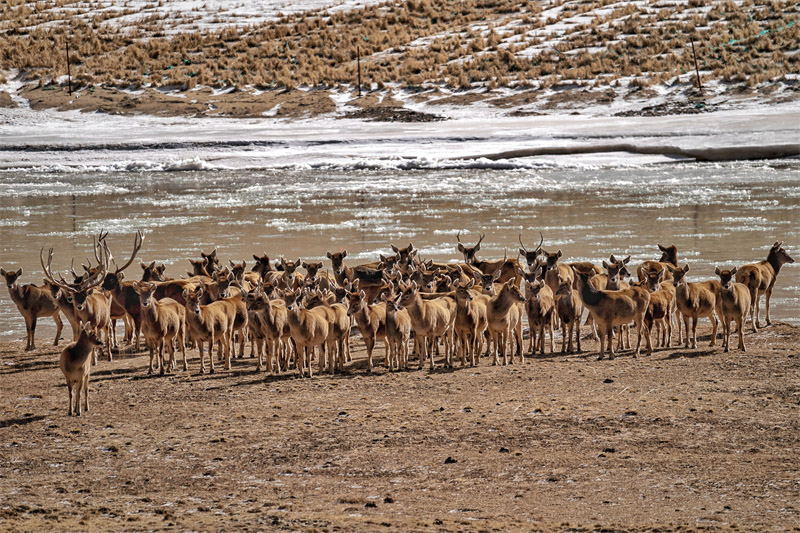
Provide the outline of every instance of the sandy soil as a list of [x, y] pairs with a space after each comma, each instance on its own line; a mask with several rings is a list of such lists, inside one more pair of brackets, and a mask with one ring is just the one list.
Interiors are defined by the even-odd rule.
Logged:
[[190, 373], [149, 377], [145, 354], [120, 354], [114, 362], [101, 361], [91, 374], [90, 411], [81, 418], [67, 417], [67, 394], [52, 345], [23, 353], [22, 342], [0, 344], [0, 517], [4, 530], [188, 530], [574, 530], [710, 529], [785, 530], [800, 527], [800, 356], [800, 328], [779, 324], [747, 335], [748, 353], [707, 348], [708, 335], [697, 350], [665, 349], [635, 359], [627, 351], [614, 360], [596, 361], [595, 344], [587, 340], [583, 354], [540, 356], [512, 366], [491, 367], [485, 357], [476, 369], [366, 373], [362, 342], [355, 339], [355, 359], [343, 375], [299, 379], [295, 374], [274, 376], [258, 373], [252, 358], [237, 359], [232, 370], [198, 376], [197, 352], [190, 352]]

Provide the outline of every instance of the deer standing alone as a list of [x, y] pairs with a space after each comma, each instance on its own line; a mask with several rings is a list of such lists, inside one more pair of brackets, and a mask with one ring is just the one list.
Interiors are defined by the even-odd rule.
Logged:
[[26, 351], [35, 349], [34, 339], [38, 317], [52, 316], [57, 328], [55, 339], [53, 345], [57, 346], [60, 338], [63, 326], [58, 305], [47, 288], [28, 284], [20, 286], [17, 282], [23, 271], [22, 267], [16, 271], [7, 272], [4, 268], [0, 268], [0, 273], [5, 279], [11, 299], [16, 305], [25, 320], [26, 328]]
[[766, 324], [771, 325], [770, 310], [770, 300], [776, 280], [782, 265], [796, 261], [782, 248], [783, 241], [773, 243], [766, 259], [757, 263], [744, 265], [736, 271], [736, 281], [745, 285], [748, 289], [750, 295], [751, 305], [750, 314], [754, 330], [756, 333], [760, 325], [759, 315], [760, 299], [762, 294], [766, 294]]
[[92, 329], [90, 324], [86, 324], [80, 333], [77, 340], [65, 347], [60, 356], [59, 366], [66, 380], [69, 401], [68, 410], [70, 416], [76, 415], [81, 416], [82, 412], [80, 398], [83, 390], [83, 410], [88, 411], [88, 384], [91, 368], [90, 356], [96, 347], [103, 347], [103, 342], [100, 338]]

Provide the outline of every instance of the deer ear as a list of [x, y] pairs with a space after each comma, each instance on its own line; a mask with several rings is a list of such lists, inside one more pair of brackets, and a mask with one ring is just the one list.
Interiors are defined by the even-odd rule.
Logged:
[[657, 244], [658, 247], [662, 252], [666, 252], [667, 250], [667, 248], [666, 248], [660, 244]]
[[399, 250], [395, 245], [391, 244], [391, 246], [392, 250], [396, 253], [399, 253]]
[[418, 285], [417, 285], [416, 281], [412, 281], [409, 286], [411, 288], [414, 290], [416, 290], [418, 289]]
[[737, 270], [737, 267], [733, 267], [730, 272], [730, 273], [732, 276], [736, 274]]
[[[609, 263], [608, 263], [604, 260], [602, 263], [603, 268], [607, 269], [607, 271], [610, 267]], [[617, 261], [613, 261], [613, 255], [611, 256], [612, 262], [616, 262]]]
[[499, 279], [502, 273], [501, 269], [498, 269], [493, 272], [492, 277], [495, 281]]
[[684, 269], [683, 267], [684, 272], [688, 272], [689, 270], [689, 264], [687, 263], [684, 267]]
[[556, 254], [558, 258], [562, 257], [562, 255], [563, 255], [561, 250], [559, 249]]
[[715, 273], [716, 275], [720, 275], [721, 273], [721, 269], [720, 271], [719, 267], [715, 267]]
[[[610, 262], [615, 263], [617, 262], [614, 255], [612, 254], [611, 253], [609, 260]], [[605, 265], [605, 262], [604, 263]]]
[[347, 251], [348, 250], [344, 249], [343, 248], [342, 255], [343, 258], [347, 256]]
[[469, 289], [473, 287], [475, 283], [475, 281], [476, 280], [472, 279], [471, 280], [467, 282], [465, 286]]
[[204, 291], [204, 290], [203, 286], [197, 286], [195, 290], [195, 294], [199, 297], [203, 295]]
[[624, 264], [628, 264], [630, 262], [631, 258], [631, 256], [629, 255], [622, 261]]
[[464, 244], [459, 243], [457, 246], [457, 250], [463, 254], [464, 252], [465, 254], [465, 249], [463, 245]]
[[658, 271], [657, 277], [657, 281], [659, 282], [663, 279], [665, 271], [666, 270], [662, 269]]
[[326, 253], [326, 257], [329, 259], [333, 258], [332, 257], [331, 253], [329, 251]]

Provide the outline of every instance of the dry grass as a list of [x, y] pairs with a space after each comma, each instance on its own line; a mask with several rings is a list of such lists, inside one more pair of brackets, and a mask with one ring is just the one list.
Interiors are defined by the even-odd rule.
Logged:
[[[61, 10], [47, 9], [44, 2], [11, 1], [0, 24], [0, 69], [20, 68], [28, 78], [46, 84], [66, 72], [65, 41], [70, 38], [72, 71], [79, 85], [116, 84], [190, 87], [197, 85], [221, 86], [290, 87], [301, 85], [316, 87], [355, 83], [358, 52], [365, 82], [379, 88], [388, 83], [413, 86], [435, 83], [463, 89], [482, 85], [490, 89], [536, 83], [542, 88], [564, 80], [608, 84], [621, 77], [632, 78], [637, 88], [667, 82], [683, 75], [687, 83], [694, 69], [689, 40], [695, 39], [701, 69], [706, 77], [752, 86], [775, 81], [800, 70], [798, 4], [790, 0], [709, 2], [694, 0], [687, 4], [655, 2], [644, 6], [610, 0], [593, 1], [553, 1], [534, 4], [520, 0], [449, 0], [435, 3], [425, 0], [375, 5], [348, 12], [311, 11], [255, 26], [229, 26], [209, 32], [184, 32], [168, 37], [166, 15], [154, 13], [125, 26], [125, 30], [114, 20], [132, 14], [131, 8], [98, 10], [98, 2], [56, 1]], [[69, 38], [64, 24], [54, 24], [69, 13]]]

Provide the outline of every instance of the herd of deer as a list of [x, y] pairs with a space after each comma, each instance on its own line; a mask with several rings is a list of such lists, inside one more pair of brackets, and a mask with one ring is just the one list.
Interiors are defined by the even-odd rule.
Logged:
[[353, 320], [365, 343], [368, 369], [373, 369], [373, 350], [378, 339], [386, 345], [385, 365], [391, 370], [408, 368], [411, 339], [421, 369], [428, 358], [431, 370], [442, 345], [445, 366], [477, 364], [481, 353], [490, 354], [493, 364], [524, 361], [522, 323], [526, 317], [531, 335], [527, 352], [544, 354], [549, 333], [550, 352], [554, 352], [554, 326], [562, 329], [561, 353], [581, 351], [580, 318], [586, 308], [593, 335], [600, 340], [599, 359], [614, 357], [613, 337], [616, 326], [617, 349], [630, 348], [630, 324], [636, 327], [637, 339], [634, 355], [639, 355], [643, 336], [648, 354], [652, 352], [651, 332], [660, 346], [670, 347], [676, 322], [678, 342], [696, 349], [698, 318], [709, 317], [712, 324], [711, 346], [717, 342], [717, 317], [722, 321], [724, 351], [730, 350], [731, 322], [736, 322], [739, 350], [745, 350], [743, 332], [748, 311], [755, 331], [760, 327], [759, 300], [766, 294], [766, 323], [770, 322], [770, 299], [781, 265], [794, 262], [778, 241], [770, 248], [766, 260], [727, 270], [715, 269], [719, 279], [688, 283], [689, 264], [679, 267], [676, 246], [658, 246], [663, 253], [659, 261], [645, 261], [636, 270], [636, 281], [625, 281], [631, 256], [619, 260], [613, 255], [600, 266], [589, 262], [561, 262], [562, 253], [543, 250], [543, 238], [532, 251], [521, 242], [518, 257], [488, 261], [477, 259], [483, 235], [474, 247], [465, 246], [457, 235], [457, 248], [465, 260], [459, 264], [422, 261], [411, 243], [374, 263], [345, 266], [346, 250], [328, 254], [333, 274], [323, 270], [323, 263], [279, 260], [273, 264], [267, 255], [253, 256], [256, 264], [248, 271], [244, 262], [221, 266], [215, 250], [193, 262], [187, 278], [166, 279], [164, 265], [140, 263], [144, 273], [140, 281], [124, 281], [123, 271], [132, 264], [143, 244], [142, 232], [137, 233], [129, 260], [118, 267], [102, 232], [93, 245], [96, 265], [86, 264], [81, 275], [71, 268], [72, 282], [51, 271], [53, 251], [39, 253], [45, 278], [43, 287], [17, 284], [22, 272], [1, 270], [11, 297], [26, 320], [27, 349], [33, 349], [37, 318], [52, 315], [57, 327], [56, 346], [62, 331], [61, 313], [71, 324], [74, 340], [61, 354], [60, 365], [69, 389], [69, 413], [81, 414], [80, 397], [83, 390], [83, 410], [88, 409], [88, 382], [91, 366], [104, 349], [110, 361], [116, 345], [116, 320], [125, 321], [125, 341], [137, 350], [142, 335], [150, 352], [149, 372], [175, 370], [175, 349], [181, 349], [184, 370], [188, 370], [186, 346], [198, 347], [201, 373], [206, 369], [203, 347], [206, 343], [211, 372], [215, 371], [214, 347], [228, 370], [238, 342], [238, 356], [243, 357], [247, 338], [261, 371], [265, 364], [273, 374], [295, 367], [302, 376], [312, 376], [312, 358], [317, 357], [319, 372], [339, 372], [351, 358], [349, 339]]

